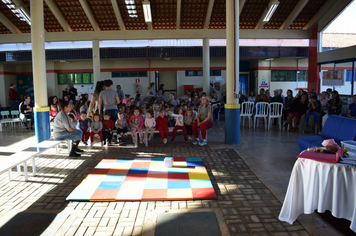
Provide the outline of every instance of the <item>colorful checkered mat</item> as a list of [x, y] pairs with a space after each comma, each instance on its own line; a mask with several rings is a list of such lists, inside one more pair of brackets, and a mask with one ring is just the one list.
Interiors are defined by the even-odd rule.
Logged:
[[208, 174], [203, 162], [201, 158], [195, 157], [189, 157], [185, 158], [173, 158], [173, 167], [165, 167], [164, 158], [146, 158], [124, 159], [103, 159], [89, 174], [72, 192], [66, 199], [70, 201], [129, 201], [162, 200], [182, 200], [205, 199], [217, 199], [216, 195]]

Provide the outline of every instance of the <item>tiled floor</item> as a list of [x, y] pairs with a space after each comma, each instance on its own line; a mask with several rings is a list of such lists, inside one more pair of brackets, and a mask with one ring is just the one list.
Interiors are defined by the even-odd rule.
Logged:
[[[23, 176], [17, 177], [14, 172], [15, 180], [9, 182], [6, 173], [0, 175], [0, 225], [4, 224], [19, 212], [58, 213], [58, 216], [47, 229], [45, 235], [154, 235], [154, 231], [157, 214], [167, 212], [188, 212], [215, 211], [222, 236], [223, 235], [342, 235], [323, 221], [317, 214], [299, 216], [298, 221], [291, 225], [279, 221], [278, 216], [288, 184], [290, 173], [299, 150], [296, 142], [300, 134], [280, 131], [275, 127], [268, 131], [261, 128], [255, 130], [244, 127], [241, 130], [241, 142], [236, 145], [224, 145], [224, 122], [216, 122], [213, 129], [209, 131], [208, 146], [199, 147], [184, 143], [182, 136], [178, 135], [174, 144], [170, 143], [163, 145], [160, 141], [158, 135], [151, 142], [148, 147], [140, 146], [136, 149], [130, 146], [118, 147], [84, 147], [86, 153], [78, 158], [68, 158], [66, 148], [61, 149], [58, 155], [53, 148], [37, 158], [37, 176], [31, 176], [28, 182], [23, 182]], [[202, 157], [218, 196], [217, 200], [129, 202], [69, 202], [65, 200], [69, 194], [101, 159], [108, 158], [165, 157], [163, 156]], [[34, 141], [33, 132], [19, 129], [15, 131], [5, 129], [0, 135], [0, 152], [11, 152], [26, 148], [27, 144]]]

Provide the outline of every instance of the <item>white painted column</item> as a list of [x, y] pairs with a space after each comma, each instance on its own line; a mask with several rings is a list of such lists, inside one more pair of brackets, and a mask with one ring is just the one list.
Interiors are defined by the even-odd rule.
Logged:
[[231, 0], [227, 1], [226, 2], [226, 74], [227, 72], [226, 79], [226, 99], [227, 104], [235, 104], [234, 94], [234, 90], [235, 84], [234, 85], [235, 75], [235, 68], [234, 70], [235, 63], [234, 56], [235, 52], [234, 48], [235, 44], [235, 38], [234, 15], [234, 2]]
[[97, 81], [99, 81], [101, 80], [100, 71], [100, 55], [99, 40], [94, 40], [92, 41], [93, 59], [93, 70], [94, 82], [94, 86], [96, 85]]
[[207, 93], [206, 94], [210, 95], [209, 87], [210, 81], [210, 51], [209, 40], [210, 39], [206, 38], [204, 39], [203, 40], [203, 91]]
[[[240, 89], [239, 84], [239, 60], [240, 62], [239, 53], [239, 14], [240, 10], [239, 9], [240, 7], [238, 2], [239, 1], [235, 2], [235, 32], [234, 36], [235, 46], [235, 93], [238, 94], [239, 94]], [[239, 103], [239, 99], [237, 97], [235, 100], [235, 104], [237, 104]]]
[[2, 107], [7, 107], [8, 91], [8, 90], [10, 88], [6, 87], [5, 81], [5, 77], [4, 73], [5, 73], [4, 69], [4, 65], [2, 64], [0, 64], [0, 103]]
[[32, 54], [32, 62], [33, 74], [35, 105], [36, 108], [47, 107], [48, 103], [47, 98], [47, 91], [46, 70], [45, 47], [44, 22], [44, 18], [43, 1], [30, 1], [31, 7], [31, 32]]

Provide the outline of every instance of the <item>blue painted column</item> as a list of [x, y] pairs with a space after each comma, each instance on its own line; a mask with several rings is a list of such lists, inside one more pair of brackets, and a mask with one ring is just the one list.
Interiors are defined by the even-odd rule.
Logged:
[[236, 144], [240, 142], [240, 106], [238, 103], [238, 99], [237, 95], [239, 92], [239, 31], [239, 22], [238, 18], [239, 14], [239, 1], [226, 1], [226, 94], [227, 104], [225, 104], [225, 143], [230, 144]]
[[31, 19], [31, 32], [32, 54], [33, 82], [34, 80], [34, 101], [35, 105], [34, 110], [34, 116], [35, 132], [38, 143], [50, 138], [49, 112], [47, 92], [46, 68], [45, 49], [44, 22], [44, 14], [43, 1], [30, 1]]
[[38, 143], [45, 140], [49, 139], [51, 135], [50, 130], [49, 107], [44, 107], [42, 108], [35, 108], [34, 117], [35, 132], [37, 140]]
[[240, 141], [240, 104], [225, 104], [225, 143], [228, 144], [238, 144]]

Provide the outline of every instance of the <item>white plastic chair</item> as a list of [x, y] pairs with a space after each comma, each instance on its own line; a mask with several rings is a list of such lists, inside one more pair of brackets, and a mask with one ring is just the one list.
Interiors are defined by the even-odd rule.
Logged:
[[244, 126], [245, 119], [247, 116], [249, 123], [249, 128], [251, 128], [251, 122], [253, 113], [252, 109], [254, 105], [254, 103], [252, 102], [243, 102], [241, 106], [240, 115], [240, 121], [242, 117], [243, 125]]
[[269, 104], [269, 112], [268, 125], [268, 129], [270, 129], [271, 125], [271, 119], [278, 119], [280, 131], [282, 128], [282, 119], [283, 109], [283, 105], [282, 103], [274, 102]]
[[[269, 103], [265, 102], [257, 102], [255, 108], [254, 123], [254, 128], [256, 128], [256, 121], [258, 121], [257, 118], [263, 118], [265, 123], [265, 129], [267, 129], [267, 117], [269, 113]], [[258, 122], [257, 125], [258, 127]]]

